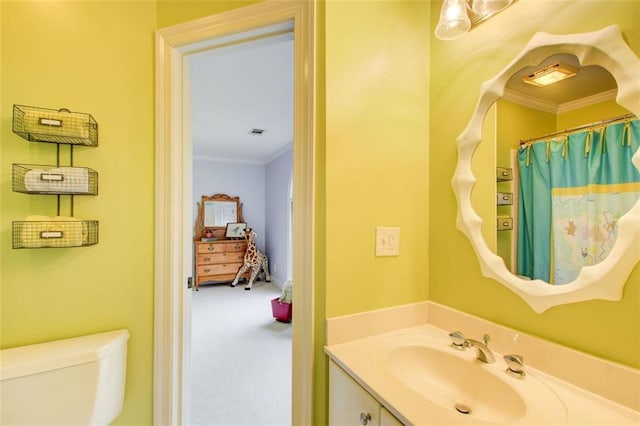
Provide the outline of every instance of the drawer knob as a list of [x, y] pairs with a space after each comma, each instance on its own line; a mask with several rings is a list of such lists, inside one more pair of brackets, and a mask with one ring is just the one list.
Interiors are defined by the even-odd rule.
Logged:
[[207, 250], [212, 251], [214, 250], [214, 246], [208, 246]]
[[203, 272], [207, 272], [207, 273], [211, 271], [209, 268], [207, 268], [203, 270], [205, 271]]
[[212, 259], [208, 257], [206, 257], [205, 256], [204, 261], [209, 261]]
[[360, 424], [364, 425], [366, 426], [369, 422], [371, 419], [371, 415], [368, 413], [361, 412], [360, 415]]

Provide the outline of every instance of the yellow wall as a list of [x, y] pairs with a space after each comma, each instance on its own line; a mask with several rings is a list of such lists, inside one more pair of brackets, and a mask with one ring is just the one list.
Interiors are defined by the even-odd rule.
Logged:
[[177, 24], [183, 23], [237, 8], [257, 3], [264, 0], [157, 0], [157, 28], [163, 28]]
[[[623, 301], [591, 301], [555, 307], [541, 314], [536, 314], [517, 296], [499, 283], [483, 277], [469, 242], [455, 227], [456, 205], [452, 191], [448, 186], [432, 184], [430, 188], [431, 212], [430, 233], [430, 299], [455, 308], [591, 354], [636, 367], [640, 367], [640, 339], [627, 337], [640, 335], [640, 267], [636, 266], [625, 287]], [[430, 182], [447, 182], [453, 174], [457, 162], [455, 140], [465, 127], [474, 109], [480, 84], [500, 72], [523, 47], [535, 32], [566, 33], [593, 31], [617, 23], [623, 31], [625, 39], [636, 53], [640, 52], [640, 3], [627, 1], [553, 1], [519, 0], [507, 10], [472, 30], [467, 36], [454, 41], [441, 41], [433, 38], [430, 59], [431, 83]], [[433, 2], [431, 18], [433, 26], [437, 20], [441, 2]], [[620, 345], [621, 339], [629, 343]]]
[[[326, 2], [326, 284], [326, 316], [330, 317], [424, 300], [428, 295], [428, 149], [428, 61], [429, 35], [428, 5], [424, 2], [364, 2], [335, 0]], [[375, 226], [396, 226], [401, 228], [400, 255], [393, 257], [374, 257]], [[438, 182], [437, 186], [446, 186], [447, 182]]]
[[[2, 48], [2, 101], [0, 105], [1, 201], [1, 344], [3, 348], [122, 328], [130, 331], [125, 407], [115, 424], [150, 425], [152, 408], [154, 207], [154, 32], [156, 25], [155, 2], [51, 2], [2, 2], [1, 28]], [[67, 249], [38, 249], [12, 250], [11, 245], [11, 222], [32, 214], [56, 215], [56, 196], [19, 194], [11, 191], [11, 163], [55, 164], [55, 145], [28, 142], [10, 131], [13, 103], [92, 113], [99, 125], [99, 147], [78, 147], [74, 149], [75, 164], [92, 168], [99, 172], [99, 195], [75, 198], [75, 217], [99, 220], [99, 245]]]
[[560, 114], [557, 117], [556, 127], [558, 131], [574, 127], [599, 121], [601, 120], [615, 117], [629, 113], [629, 111], [619, 105], [615, 101], [611, 100], [575, 110]]

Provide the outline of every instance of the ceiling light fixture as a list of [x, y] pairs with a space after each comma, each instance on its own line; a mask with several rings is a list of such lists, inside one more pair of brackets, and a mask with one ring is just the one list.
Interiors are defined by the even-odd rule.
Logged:
[[492, 16], [500, 12], [512, 4], [516, 0], [444, 0], [442, 6], [439, 20], [435, 30], [435, 35], [438, 39], [445, 40], [453, 40], [461, 37], [469, 31], [472, 25], [477, 25]]
[[451, 40], [456, 39], [467, 33], [469, 30], [471, 25], [470, 20], [466, 11], [466, 0], [444, 0], [440, 14], [440, 18], [435, 30], [435, 34], [438, 39], [445, 40]]
[[507, 7], [511, 4], [513, 0], [473, 0], [471, 3], [471, 10], [477, 15], [484, 16], [488, 17], [501, 11]]
[[559, 62], [557, 62], [534, 72], [523, 77], [523, 82], [536, 86], [541, 87], [547, 86], [577, 75], [577, 68], [567, 64]]

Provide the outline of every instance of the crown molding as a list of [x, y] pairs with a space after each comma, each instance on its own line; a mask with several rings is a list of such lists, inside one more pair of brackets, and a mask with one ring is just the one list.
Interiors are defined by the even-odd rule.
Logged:
[[560, 104], [531, 96], [524, 95], [520, 92], [510, 89], [504, 88], [503, 99], [523, 106], [549, 113], [556, 114], [561, 114], [607, 101], [616, 99], [617, 89], [613, 89]]

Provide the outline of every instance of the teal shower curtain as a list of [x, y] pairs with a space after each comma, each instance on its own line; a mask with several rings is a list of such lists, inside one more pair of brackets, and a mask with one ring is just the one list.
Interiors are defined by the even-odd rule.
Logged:
[[640, 121], [636, 119], [569, 135], [562, 136], [558, 139], [536, 141], [520, 148], [518, 154], [520, 181], [519, 193], [518, 250], [517, 270], [519, 275], [546, 281], [553, 284], [564, 284], [574, 280], [582, 267], [598, 263], [606, 257], [614, 244], [617, 234], [617, 220], [640, 199], [640, 172], [631, 162], [632, 157], [640, 148]]

